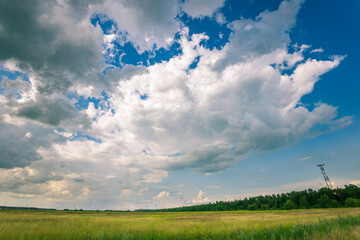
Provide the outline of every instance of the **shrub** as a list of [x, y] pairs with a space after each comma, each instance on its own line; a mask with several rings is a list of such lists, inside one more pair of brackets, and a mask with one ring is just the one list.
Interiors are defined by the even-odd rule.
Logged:
[[327, 194], [323, 194], [318, 200], [318, 205], [322, 208], [328, 208], [330, 205], [331, 201], [328, 195]]
[[309, 203], [306, 197], [307, 196], [302, 196], [300, 199], [300, 207], [305, 208], [305, 209], [309, 208]]
[[360, 200], [353, 198], [347, 198], [345, 201], [345, 206], [348, 207], [359, 207], [360, 205]]
[[256, 204], [254, 203], [247, 206], [248, 211], [249, 210], [256, 210], [258, 208]]
[[270, 204], [262, 204], [261, 207], [262, 210], [268, 210], [270, 208], [269, 205]]
[[294, 204], [291, 200], [287, 200], [284, 204], [284, 209], [289, 210], [293, 209], [297, 207], [295, 203]]
[[330, 205], [331, 208], [338, 208], [339, 206], [339, 204], [337, 200], [331, 200]]

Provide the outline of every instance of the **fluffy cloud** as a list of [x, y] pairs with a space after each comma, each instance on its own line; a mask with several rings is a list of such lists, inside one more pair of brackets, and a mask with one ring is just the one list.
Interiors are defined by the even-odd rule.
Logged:
[[277, 49], [286, 49], [290, 39], [289, 32], [296, 22], [296, 16], [304, 0], [294, 0], [292, 1], [283, 1], [277, 10], [272, 12], [265, 11], [260, 14], [254, 19], [243, 19], [234, 21], [228, 25], [230, 25], [234, 32], [230, 42], [226, 47], [228, 56], [218, 63], [219, 67], [226, 67], [230, 64], [235, 64], [240, 61], [270, 53]]
[[192, 202], [195, 204], [201, 204], [210, 202], [209, 198], [208, 197], [204, 197], [204, 192], [201, 190], [200, 190], [196, 198], [196, 200], [195, 198]]
[[[126, 134], [122, 139], [127, 139], [127, 151], [132, 150], [134, 154], [141, 153], [144, 148], [150, 149], [149, 154], [142, 157], [150, 159], [166, 169], [178, 169], [189, 167], [202, 172], [213, 172], [225, 169], [242, 159], [250, 151], [267, 151], [279, 148], [295, 142], [309, 135], [311, 131], [317, 124], [328, 125], [329, 128], [348, 124], [346, 118], [337, 122], [333, 120], [336, 116], [336, 108], [325, 104], [318, 104], [311, 112], [299, 103], [301, 97], [310, 92], [320, 75], [337, 66], [342, 58], [338, 57], [328, 61], [319, 61], [312, 59], [304, 60], [301, 52], [288, 53], [286, 49], [281, 48], [257, 57], [252, 57], [223, 69], [217, 69], [217, 62], [227, 58], [227, 49], [212, 52], [199, 46], [202, 36], [194, 36], [192, 41], [182, 38], [183, 55], [166, 62], [149, 67], [147, 72], [133, 77], [127, 81], [119, 83], [117, 95], [112, 98], [117, 113], [112, 119], [117, 119], [115, 124], [124, 131], [119, 135]], [[200, 55], [201, 59], [197, 68], [186, 73], [187, 68], [195, 57]], [[291, 75], [283, 74], [285, 62], [288, 68], [293, 68]], [[92, 125], [102, 128], [101, 121], [108, 121], [100, 117], [98, 122]], [[139, 96], [139, 92], [149, 95], [145, 102]], [[181, 156], [165, 157], [176, 153], [185, 153]], [[104, 129], [98, 132], [108, 132]]]
[[225, 1], [223, 0], [186, 0], [184, 3], [183, 7], [183, 11], [187, 13], [190, 16], [194, 18], [199, 17], [210, 16], [219, 8], [223, 6]]
[[175, 0], [157, 0], [153, 1], [139, 0], [132, 1], [126, 0], [117, 1], [113, 0], [106, 0], [100, 4], [93, 6], [93, 12], [97, 12], [104, 13], [116, 21], [120, 31], [128, 34], [127, 37], [139, 47], [140, 51], [152, 49], [155, 45], [158, 47], [166, 47], [170, 42], [171, 44], [174, 35], [179, 29], [179, 24], [175, 19], [180, 12], [180, 8], [179, 1]]
[[[26, 104], [22, 104], [19, 108], [16, 114], [19, 117], [27, 118], [27, 119], [54, 126], [58, 126], [62, 121], [66, 120], [73, 121], [77, 116], [78, 112], [73, 104], [67, 101], [60, 99], [45, 98], [43, 99], [37, 99], [37, 101], [31, 101]], [[86, 116], [83, 117], [86, 118]]]
[[[45, 94], [49, 94], [60, 91], [66, 92], [68, 88], [73, 82], [82, 81], [90, 82], [99, 86], [104, 85], [97, 74], [102, 67], [101, 64], [103, 57], [101, 53], [102, 45], [100, 30], [94, 28], [88, 20], [87, 14], [81, 14], [72, 11], [73, 7], [72, 2], [58, 1], [46, 1], [36, 0], [23, 2], [3, 1], [0, 4], [0, 19], [2, 31], [0, 33], [0, 61], [12, 61], [17, 68], [26, 72], [34, 77], [33, 81], [37, 80], [36, 82], [38, 91]], [[88, 6], [84, 6], [83, 11], [86, 13]]]
[[0, 168], [4, 168], [8, 169], [16, 167], [24, 167], [30, 165], [34, 161], [41, 159], [41, 155], [37, 154], [36, 149], [40, 146], [49, 146], [49, 143], [45, 140], [48, 140], [41, 135], [49, 133], [49, 131], [42, 129], [32, 129], [38, 131], [31, 134], [37, 137], [36, 139], [30, 138], [26, 136], [28, 132], [31, 127], [30, 124], [25, 128], [23, 127], [16, 126], [2, 122], [0, 122], [0, 151], [1, 155]]
[[156, 197], [155, 195], [154, 199], [161, 199], [165, 197], [169, 197], [170, 195], [170, 193], [166, 191], [162, 191], [164, 192], [160, 192]]
[[[22, 4], [5, 1], [0, 2], [0, 49], [0, 60], [5, 70], [26, 72], [30, 80], [8, 80], [3, 76], [0, 115], [0, 154], [0, 190], [20, 194], [34, 194], [48, 201], [81, 202], [89, 206], [120, 207], [119, 202], [125, 205], [140, 200], [152, 207], [155, 201], [170, 199], [182, 204], [183, 200], [168, 191], [156, 192], [148, 187], [160, 182], [169, 175], [169, 171], [188, 168], [201, 173], [213, 173], [227, 169], [245, 158], [251, 152], [270, 151], [288, 146], [305, 138], [348, 125], [352, 120], [348, 118], [337, 119], [337, 108], [324, 103], [316, 103], [312, 111], [301, 104], [301, 98], [312, 91], [320, 76], [339, 65], [344, 57], [334, 56], [326, 60], [306, 59], [304, 53], [308, 47], [291, 46], [289, 32], [295, 23], [297, 13], [303, 2], [299, 0], [284, 1], [275, 12], [264, 11], [255, 19], [241, 19], [228, 24], [234, 31], [224, 48], [211, 50], [202, 46], [201, 42], [208, 37], [203, 34], [189, 35], [189, 30], [183, 26], [179, 32], [180, 38], [174, 40], [174, 33], [178, 32], [180, 25], [175, 19], [180, 10], [178, 1], [154, 1], [150, 6], [148, 1], [117, 1], [107, 0], [88, 3], [82, 1], [26, 2]], [[103, 45], [109, 47], [116, 36], [105, 40], [99, 29], [91, 25], [89, 19], [95, 13], [104, 13], [118, 24], [119, 31], [127, 33], [127, 38], [141, 51], [167, 45], [172, 41], [179, 41], [183, 53], [166, 61], [149, 66], [125, 66], [121, 69], [112, 69], [102, 73], [106, 65], [102, 55]], [[184, 8], [192, 17], [210, 15], [224, 3], [218, 0], [214, 5], [208, 3], [208, 8], [187, 10], [187, 6], [201, 2], [185, 1]], [[96, 97], [99, 102], [97, 106], [91, 103], [81, 111], [75, 108], [76, 99], [69, 99], [68, 93], [84, 98]], [[209, 202], [201, 190], [193, 203]], [[195, 58], [199, 60], [197, 67], [189, 69]], [[100, 99], [103, 88], [109, 94]]]
[[354, 180], [349, 183], [355, 185], [359, 186], [360, 184], [360, 180]]

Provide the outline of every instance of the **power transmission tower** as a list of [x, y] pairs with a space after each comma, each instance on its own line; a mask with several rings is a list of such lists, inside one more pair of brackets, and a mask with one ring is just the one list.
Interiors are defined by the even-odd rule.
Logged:
[[333, 189], [334, 188], [331, 183], [329, 178], [326, 173], [324, 168], [324, 164], [319, 164], [316, 166], [321, 168], [320, 169], [322, 173], [326, 184], [329, 189]]

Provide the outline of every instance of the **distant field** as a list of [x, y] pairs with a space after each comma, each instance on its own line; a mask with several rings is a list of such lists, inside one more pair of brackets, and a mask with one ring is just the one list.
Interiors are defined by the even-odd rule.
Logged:
[[16, 210], [0, 210], [0, 239], [132, 239], [285, 239], [324, 239], [328, 240], [351, 239], [360, 239], [360, 208], [345, 208], [339, 209], [292, 210], [288, 211], [242, 211], [220, 212], [203, 212], [151, 213], [127, 212], [122, 213], [110, 212], [74, 212], [52, 211]]

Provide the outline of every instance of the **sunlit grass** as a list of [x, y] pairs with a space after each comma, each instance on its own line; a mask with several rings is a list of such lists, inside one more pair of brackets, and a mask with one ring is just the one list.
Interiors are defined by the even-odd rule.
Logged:
[[360, 208], [348, 208], [346, 209], [325, 209], [281, 211], [256, 211], [208, 212], [147, 213], [133, 212], [85, 212], [40, 211], [20, 210], [0, 210], [0, 239], [7, 239], [331, 239], [360, 239]]

